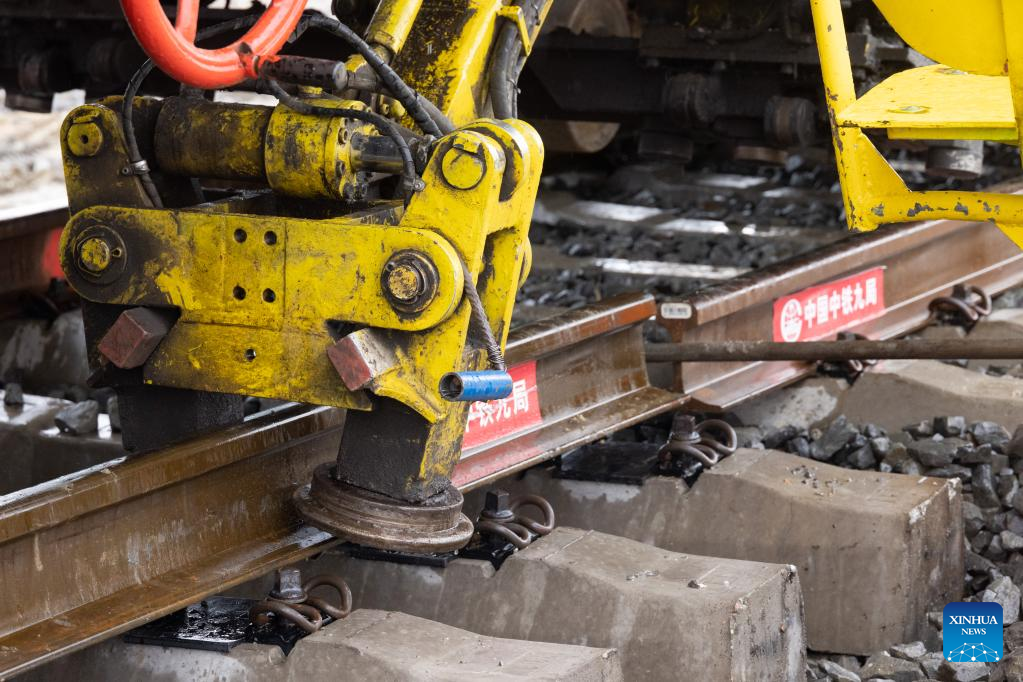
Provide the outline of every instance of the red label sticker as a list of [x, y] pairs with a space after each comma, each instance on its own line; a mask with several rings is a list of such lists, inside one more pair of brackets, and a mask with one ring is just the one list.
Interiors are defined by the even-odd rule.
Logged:
[[773, 310], [773, 337], [775, 342], [791, 342], [819, 340], [883, 315], [885, 311], [884, 290], [884, 269], [879, 267], [838, 280], [810, 288], [775, 300]]
[[505, 399], [483, 402], [475, 402], [470, 405], [466, 429], [463, 441], [463, 451], [498, 440], [542, 422], [536, 376], [536, 361], [530, 361], [508, 369], [513, 381], [513, 390], [511, 395]]

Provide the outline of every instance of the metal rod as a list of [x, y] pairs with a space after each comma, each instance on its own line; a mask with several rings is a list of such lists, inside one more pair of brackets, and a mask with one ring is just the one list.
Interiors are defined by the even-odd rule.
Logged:
[[652, 343], [645, 346], [647, 362], [718, 362], [741, 361], [822, 361], [908, 359], [1023, 359], [1023, 337], [1006, 339], [921, 339], [821, 341], [788, 343], [764, 341], [732, 341], [673, 344], [669, 343]]

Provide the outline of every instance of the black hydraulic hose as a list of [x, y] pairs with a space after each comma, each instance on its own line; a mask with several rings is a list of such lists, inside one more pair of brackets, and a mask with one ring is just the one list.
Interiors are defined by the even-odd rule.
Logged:
[[422, 189], [422, 182], [417, 175], [411, 150], [399, 126], [389, 119], [374, 112], [351, 108], [336, 108], [320, 106], [304, 101], [289, 94], [275, 80], [266, 81], [272, 94], [291, 109], [302, 114], [332, 117], [346, 117], [364, 121], [373, 125], [383, 134], [394, 142], [402, 159], [403, 168], [402, 175], [407, 196]]
[[[518, 118], [518, 80], [526, 60], [523, 50], [522, 38], [516, 23], [506, 19], [498, 34], [491, 63], [489, 92], [495, 117], [499, 119]], [[539, 15], [544, 0], [520, 0], [512, 5], [519, 7], [527, 27], [531, 30], [539, 20]]]
[[310, 16], [309, 25], [328, 32], [344, 40], [362, 56], [380, 79], [383, 85], [403, 106], [419, 127], [427, 134], [439, 137], [444, 134], [423, 104], [424, 98], [406, 84], [396, 72], [374, 51], [372, 47], [349, 27], [335, 19], [322, 16]]
[[491, 68], [489, 92], [495, 117], [499, 119], [517, 118], [517, 84], [519, 72], [518, 67], [519, 56], [521, 52], [521, 43], [517, 26], [510, 22], [504, 22], [497, 39]]
[[130, 166], [125, 171], [138, 176], [149, 199], [155, 208], [163, 208], [162, 199], [156, 186], [151, 177], [148, 165], [139, 150], [136, 137], [133, 118], [133, 103], [142, 82], [149, 74], [155, 66], [152, 60], [147, 60], [131, 78], [125, 92], [122, 104], [122, 124]]
[[425, 97], [419, 96], [418, 101], [432, 118], [441, 132], [446, 135], [454, 131], [456, 127], [452, 121], [431, 101]]

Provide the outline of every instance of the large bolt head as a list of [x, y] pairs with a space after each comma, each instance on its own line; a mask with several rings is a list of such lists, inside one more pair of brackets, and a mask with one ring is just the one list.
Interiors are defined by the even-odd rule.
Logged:
[[71, 281], [77, 285], [105, 285], [116, 281], [123, 273], [127, 265], [127, 252], [124, 242], [116, 231], [104, 225], [93, 225], [83, 229], [72, 237], [71, 244], [63, 255], [63, 266]]
[[95, 274], [101, 273], [109, 267], [113, 259], [113, 248], [104, 238], [96, 236], [83, 240], [79, 246], [78, 253], [78, 264], [83, 270]]
[[475, 188], [482, 180], [485, 174], [486, 166], [479, 143], [473, 140], [465, 139], [454, 142], [444, 155], [442, 159], [441, 170], [445, 182], [456, 189], [467, 190]]
[[425, 309], [435, 297], [439, 283], [439, 275], [435, 266], [430, 258], [424, 254], [413, 250], [406, 250], [394, 254], [386, 263], [381, 274], [381, 283], [385, 296], [395, 309], [404, 313], [418, 313]]
[[510, 507], [511, 501], [511, 495], [506, 491], [502, 489], [493, 489], [486, 492], [484, 508], [481, 514], [481, 518], [486, 518], [494, 520], [510, 520], [515, 517]]
[[385, 271], [387, 291], [397, 300], [408, 303], [421, 296], [425, 288], [425, 284], [421, 271], [410, 263], [400, 263]]

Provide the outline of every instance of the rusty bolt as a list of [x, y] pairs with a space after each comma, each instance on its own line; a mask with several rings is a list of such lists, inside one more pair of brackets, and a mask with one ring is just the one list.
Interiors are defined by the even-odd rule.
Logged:
[[455, 141], [442, 158], [441, 170], [445, 182], [456, 189], [467, 190], [474, 188], [482, 181], [486, 170], [486, 166], [480, 143], [469, 137], [462, 137]]
[[302, 579], [300, 570], [297, 568], [282, 568], [277, 571], [276, 579], [274, 588], [270, 591], [269, 596], [272, 599], [289, 603], [301, 603], [305, 601], [307, 597], [306, 591], [302, 588]]
[[124, 311], [102, 337], [98, 346], [99, 352], [118, 368], [129, 369], [142, 366], [170, 330], [172, 322], [166, 314], [147, 308], [140, 307]]
[[439, 282], [439, 277], [436, 267], [428, 256], [417, 251], [407, 250], [396, 253], [387, 261], [381, 273], [381, 284], [386, 297], [394, 308], [404, 313], [417, 313], [426, 308], [436, 295]]

